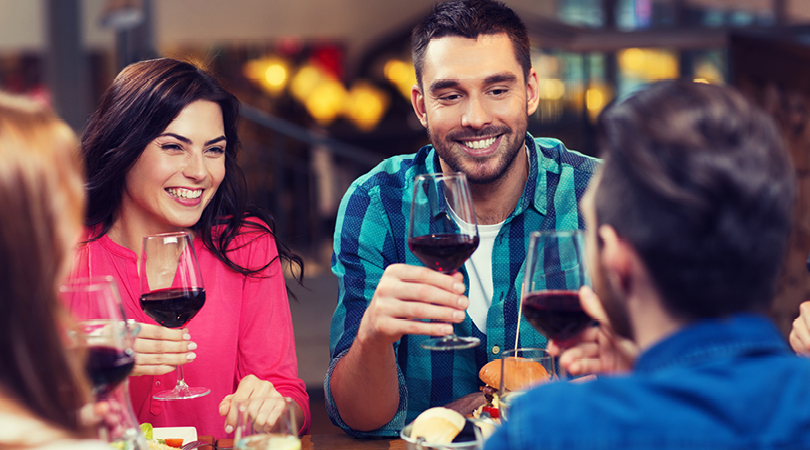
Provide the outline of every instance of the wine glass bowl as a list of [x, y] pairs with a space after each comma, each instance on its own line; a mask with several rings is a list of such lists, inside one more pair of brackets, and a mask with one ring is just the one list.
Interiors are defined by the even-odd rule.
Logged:
[[[153, 235], [144, 237], [139, 267], [140, 279], [140, 296], [139, 303], [145, 314], [162, 326], [169, 328], [179, 328], [185, 326], [201, 309], [205, 302], [205, 291], [199, 266], [190, 235], [186, 231]], [[183, 373], [183, 365], [178, 365], [177, 370], [177, 383], [174, 389], [160, 392], [152, 397], [158, 400], [174, 400], [196, 398], [209, 394], [210, 390], [206, 388], [190, 387], [186, 384]]]
[[[419, 175], [414, 178], [414, 186], [408, 233], [408, 244], [411, 251], [425, 266], [441, 273], [451, 274], [458, 270], [475, 251], [479, 243], [478, 228], [469, 185], [465, 173], [436, 173]], [[461, 337], [451, 334], [447, 336], [425, 340], [421, 343], [422, 347], [429, 350], [456, 350], [474, 347], [480, 344], [480, 340], [474, 337]]]
[[585, 264], [584, 239], [582, 230], [551, 230], [535, 232], [531, 234], [526, 264], [522, 301], [522, 313], [530, 324], [548, 338], [557, 341], [566, 341], [576, 336], [592, 323], [592, 319], [582, 309], [579, 299], [579, 288], [590, 284]]
[[113, 277], [75, 278], [59, 287], [60, 295], [72, 317], [77, 323], [78, 333], [74, 336], [86, 350], [87, 355], [85, 365], [86, 371], [93, 385], [93, 391], [97, 398], [102, 399], [127, 378], [135, 363], [135, 353], [132, 347], [135, 334], [127, 322]]

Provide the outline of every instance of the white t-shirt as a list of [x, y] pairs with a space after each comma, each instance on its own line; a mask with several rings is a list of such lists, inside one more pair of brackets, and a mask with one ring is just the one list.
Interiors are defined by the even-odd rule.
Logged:
[[478, 329], [485, 334], [487, 330], [486, 326], [488, 311], [491, 304], [493, 292], [492, 265], [492, 254], [495, 240], [504, 222], [492, 225], [478, 225], [478, 229], [480, 241], [476, 250], [470, 258], [464, 263], [469, 279], [469, 304], [467, 312]]

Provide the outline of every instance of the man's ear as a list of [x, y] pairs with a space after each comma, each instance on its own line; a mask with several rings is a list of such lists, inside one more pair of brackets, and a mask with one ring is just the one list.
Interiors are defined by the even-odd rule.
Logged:
[[601, 264], [608, 280], [619, 293], [626, 294], [630, 291], [633, 267], [633, 261], [634, 251], [628, 243], [620, 238], [613, 227], [609, 225], [600, 225], [597, 231], [598, 235], [602, 242], [602, 250], [600, 253]]
[[539, 93], [539, 84], [538, 75], [534, 68], [531, 68], [528, 74], [527, 80], [527, 115], [530, 116], [537, 110], [540, 98]]
[[419, 120], [423, 127], [427, 128], [427, 119], [425, 103], [423, 94], [418, 84], [412, 85], [411, 94], [411, 98], [412, 106]]

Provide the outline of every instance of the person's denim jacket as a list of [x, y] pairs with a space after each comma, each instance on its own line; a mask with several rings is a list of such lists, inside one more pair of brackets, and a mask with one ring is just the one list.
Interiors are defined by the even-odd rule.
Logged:
[[485, 450], [514, 449], [563, 450], [640, 449], [810, 449], [810, 361], [795, 355], [769, 320], [755, 315], [739, 315], [726, 319], [700, 321], [685, 328], [651, 347], [640, 356], [633, 373], [623, 376], [607, 376], [582, 384], [558, 382], [536, 388], [518, 399], [510, 410], [509, 421], [486, 442]]

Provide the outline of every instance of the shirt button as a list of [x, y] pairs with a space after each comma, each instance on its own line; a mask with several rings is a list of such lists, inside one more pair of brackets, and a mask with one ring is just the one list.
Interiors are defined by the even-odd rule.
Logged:
[[500, 350], [500, 347], [496, 345], [492, 347], [492, 353], [496, 355], [499, 354]]
[[160, 382], [159, 380], [155, 382], [155, 386], [158, 387], [162, 386], [161, 385], [161, 380]]

